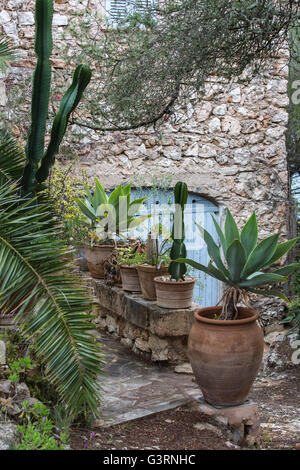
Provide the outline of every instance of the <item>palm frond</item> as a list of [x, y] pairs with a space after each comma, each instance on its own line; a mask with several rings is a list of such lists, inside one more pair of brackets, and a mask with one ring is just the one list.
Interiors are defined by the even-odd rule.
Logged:
[[25, 160], [25, 152], [14, 138], [4, 129], [0, 128], [0, 185], [1, 185], [11, 180], [15, 181], [21, 178], [23, 172]]
[[10, 38], [3, 37], [5, 38], [0, 38], [0, 68], [3, 73], [5, 72], [5, 69], [9, 62], [10, 62], [16, 58], [16, 52], [15, 47]]
[[16, 320], [24, 334], [34, 339], [34, 348], [46, 366], [47, 375], [56, 388], [62, 400], [73, 415], [89, 411], [96, 417], [99, 403], [100, 389], [98, 376], [102, 370], [103, 359], [100, 346], [91, 332], [92, 326], [90, 322], [91, 317], [88, 313], [91, 308], [92, 301], [86, 290], [74, 276], [65, 272], [68, 262], [63, 260], [62, 256], [66, 251], [50, 208], [47, 206], [20, 199], [17, 195], [19, 190], [15, 183], [7, 182], [0, 186], [0, 309], [3, 313], [17, 313]]

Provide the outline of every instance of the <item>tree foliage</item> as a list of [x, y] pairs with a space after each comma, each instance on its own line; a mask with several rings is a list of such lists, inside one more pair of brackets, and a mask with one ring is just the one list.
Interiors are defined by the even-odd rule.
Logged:
[[205, 83], [210, 76], [227, 79], [239, 76], [251, 66], [251, 73], [257, 73], [266, 59], [273, 55], [285, 42], [289, 28], [296, 20], [299, 1], [289, 0], [245, 0], [241, 1], [225, 0], [167, 0], [162, 7], [153, 7], [141, 13], [134, 13], [111, 28], [93, 12], [85, 12], [82, 17], [76, 17], [70, 30], [78, 47], [77, 56], [94, 67], [94, 79], [89, 89], [89, 97], [82, 106], [80, 115], [75, 121], [80, 124], [98, 130], [124, 130], [150, 124], [171, 113], [177, 100], [188, 96], [195, 91], [203, 93]]

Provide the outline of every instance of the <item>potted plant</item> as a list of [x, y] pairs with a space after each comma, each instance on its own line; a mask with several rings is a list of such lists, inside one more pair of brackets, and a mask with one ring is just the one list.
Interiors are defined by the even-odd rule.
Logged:
[[186, 248], [184, 242], [185, 237], [184, 220], [184, 210], [187, 199], [187, 184], [179, 182], [175, 185], [174, 194], [176, 207], [174, 217], [174, 221], [172, 231], [172, 239], [173, 241], [170, 253], [171, 262], [168, 269], [169, 276], [159, 276], [154, 278], [158, 306], [165, 308], [179, 309], [191, 307], [194, 287], [195, 279], [184, 275], [187, 269], [185, 264], [176, 262], [177, 258], [182, 258], [186, 256]]
[[143, 242], [136, 241], [134, 244], [129, 247], [118, 248], [118, 263], [120, 267], [120, 271], [122, 282], [122, 286], [123, 290], [132, 292], [136, 292], [140, 293], [141, 289], [137, 267], [145, 262], [146, 258], [146, 248]]
[[167, 275], [168, 271], [169, 258], [168, 253], [170, 248], [166, 246], [169, 241], [168, 238], [159, 243], [158, 237], [158, 233], [150, 233], [148, 235], [146, 253], [146, 259], [145, 263], [138, 265], [137, 269], [141, 288], [144, 299], [155, 301], [156, 299], [156, 291], [154, 281], [154, 277]]
[[[224, 233], [214, 217], [214, 223], [219, 236], [223, 254], [223, 260], [220, 249], [206, 230], [198, 226], [206, 244], [211, 261], [205, 266], [186, 258], [176, 260], [190, 265], [223, 282], [227, 287], [221, 300], [223, 305], [203, 308], [195, 312], [195, 320], [189, 336], [188, 345], [189, 356], [196, 380], [202, 391], [206, 402], [216, 406], [230, 406], [244, 403], [261, 365], [264, 344], [262, 331], [257, 323], [258, 315], [249, 305], [248, 292], [265, 296], [274, 296], [287, 300], [283, 293], [276, 289], [266, 289], [269, 285], [286, 282], [288, 277], [300, 264], [296, 263], [282, 267], [276, 268], [269, 272], [263, 272], [283, 256], [297, 243], [295, 239], [278, 244], [279, 234], [273, 235], [258, 243], [258, 232], [256, 214], [254, 212], [240, 232], [229, 210], [227, 210]], [[240, 301], [245, 307], [239, 306]]]
[[55, 212], [62, 229], [61, 235], [68, 245], [76, 250], [71, 252], [75, 254], [77, 265], [81, 271], [88, 271], [84, 247], [85, 242], [88, 235], [88, 227], [85, 223], [84, 217], [75, 201], [76, 197], [85, 197], [84, 180], [89, 186], [84, 171], [82, 171], [83, 180], [73, 176], [72, 172], [74, 164], [73, 161], [67, 168], [63, 168], [57, 161], [53, 166], [51, 172], [51, 178], [49, 179], [48, 194], [52, 201]]
[[141, 198], [131, 201], [131, 183], [124, 187], [118, 186], [108, 197], [97, 177], [95, 180], [95, 189], [93, 194], [85, 184], [86, 197], [83, 199], [76, 198], [78, 206], [87, 220], [90, 228], [90, 243], [85, 246], [86, 257], [91, 276], [98, 279], [104, 279], [104, 262], [110, 256], [117, 245], [126, 243], [126, 239], [123, 234], [136, 227], [148, 217], [136, 215], [146, 197]]

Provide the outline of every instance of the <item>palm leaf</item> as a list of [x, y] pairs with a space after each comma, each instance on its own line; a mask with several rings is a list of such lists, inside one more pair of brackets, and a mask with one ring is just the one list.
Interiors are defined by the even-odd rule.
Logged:
[[8, 62], [10, 62], [16, 58], [16, 52], [15, 47], [10, 38], [0, 38], [0, 69], [4, 74], [6, 66], [10, 63]]
[[16, 319], [24, 335], [33, 338], [35, 350], [46, 366], [47, 376], [56, 388], [62, 400], [73, 415], [90, 410], [96, 416], [98, 412], [99, 391], [98, 375], [102, 369], [102, 352], [91, 332], [90, 316], [86, 314], [91, 308], [92, 302], [80, 280], [65, 272], [68, 263], [61, 258], [66, 249], [60, 240], [53, 216], [46, 206], [20, 200], [16, 195], [18, 188], [11, 182], [0, 186], [0, 306], [1, 313], [17, 313]]
[[15, 181], [21, 177], [22, 175], [25, 159], [25, 154], [14, 138], [10, 136], [6, 130], [0, 128], [0, 185], [11, 180]]

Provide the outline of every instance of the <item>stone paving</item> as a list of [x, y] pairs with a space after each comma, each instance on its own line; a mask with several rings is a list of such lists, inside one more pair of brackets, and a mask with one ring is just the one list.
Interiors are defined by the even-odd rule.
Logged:
[[101, 410], [101, 420], [98, 420], [97, 425], [102, 426], [107, 426], [135, 419], [154, 413], [177, 407], [190, 401], [191, 399], [201, 397], [201, 392], [193, 381], [193, 375], [175, 373], [173, 368], [169, 366], [153, 364], [141, 360], [117, 340], [103, 333], [99, 333], [105, 357], [105, 376], [101, 379], [103, 391], [103, 400]]

